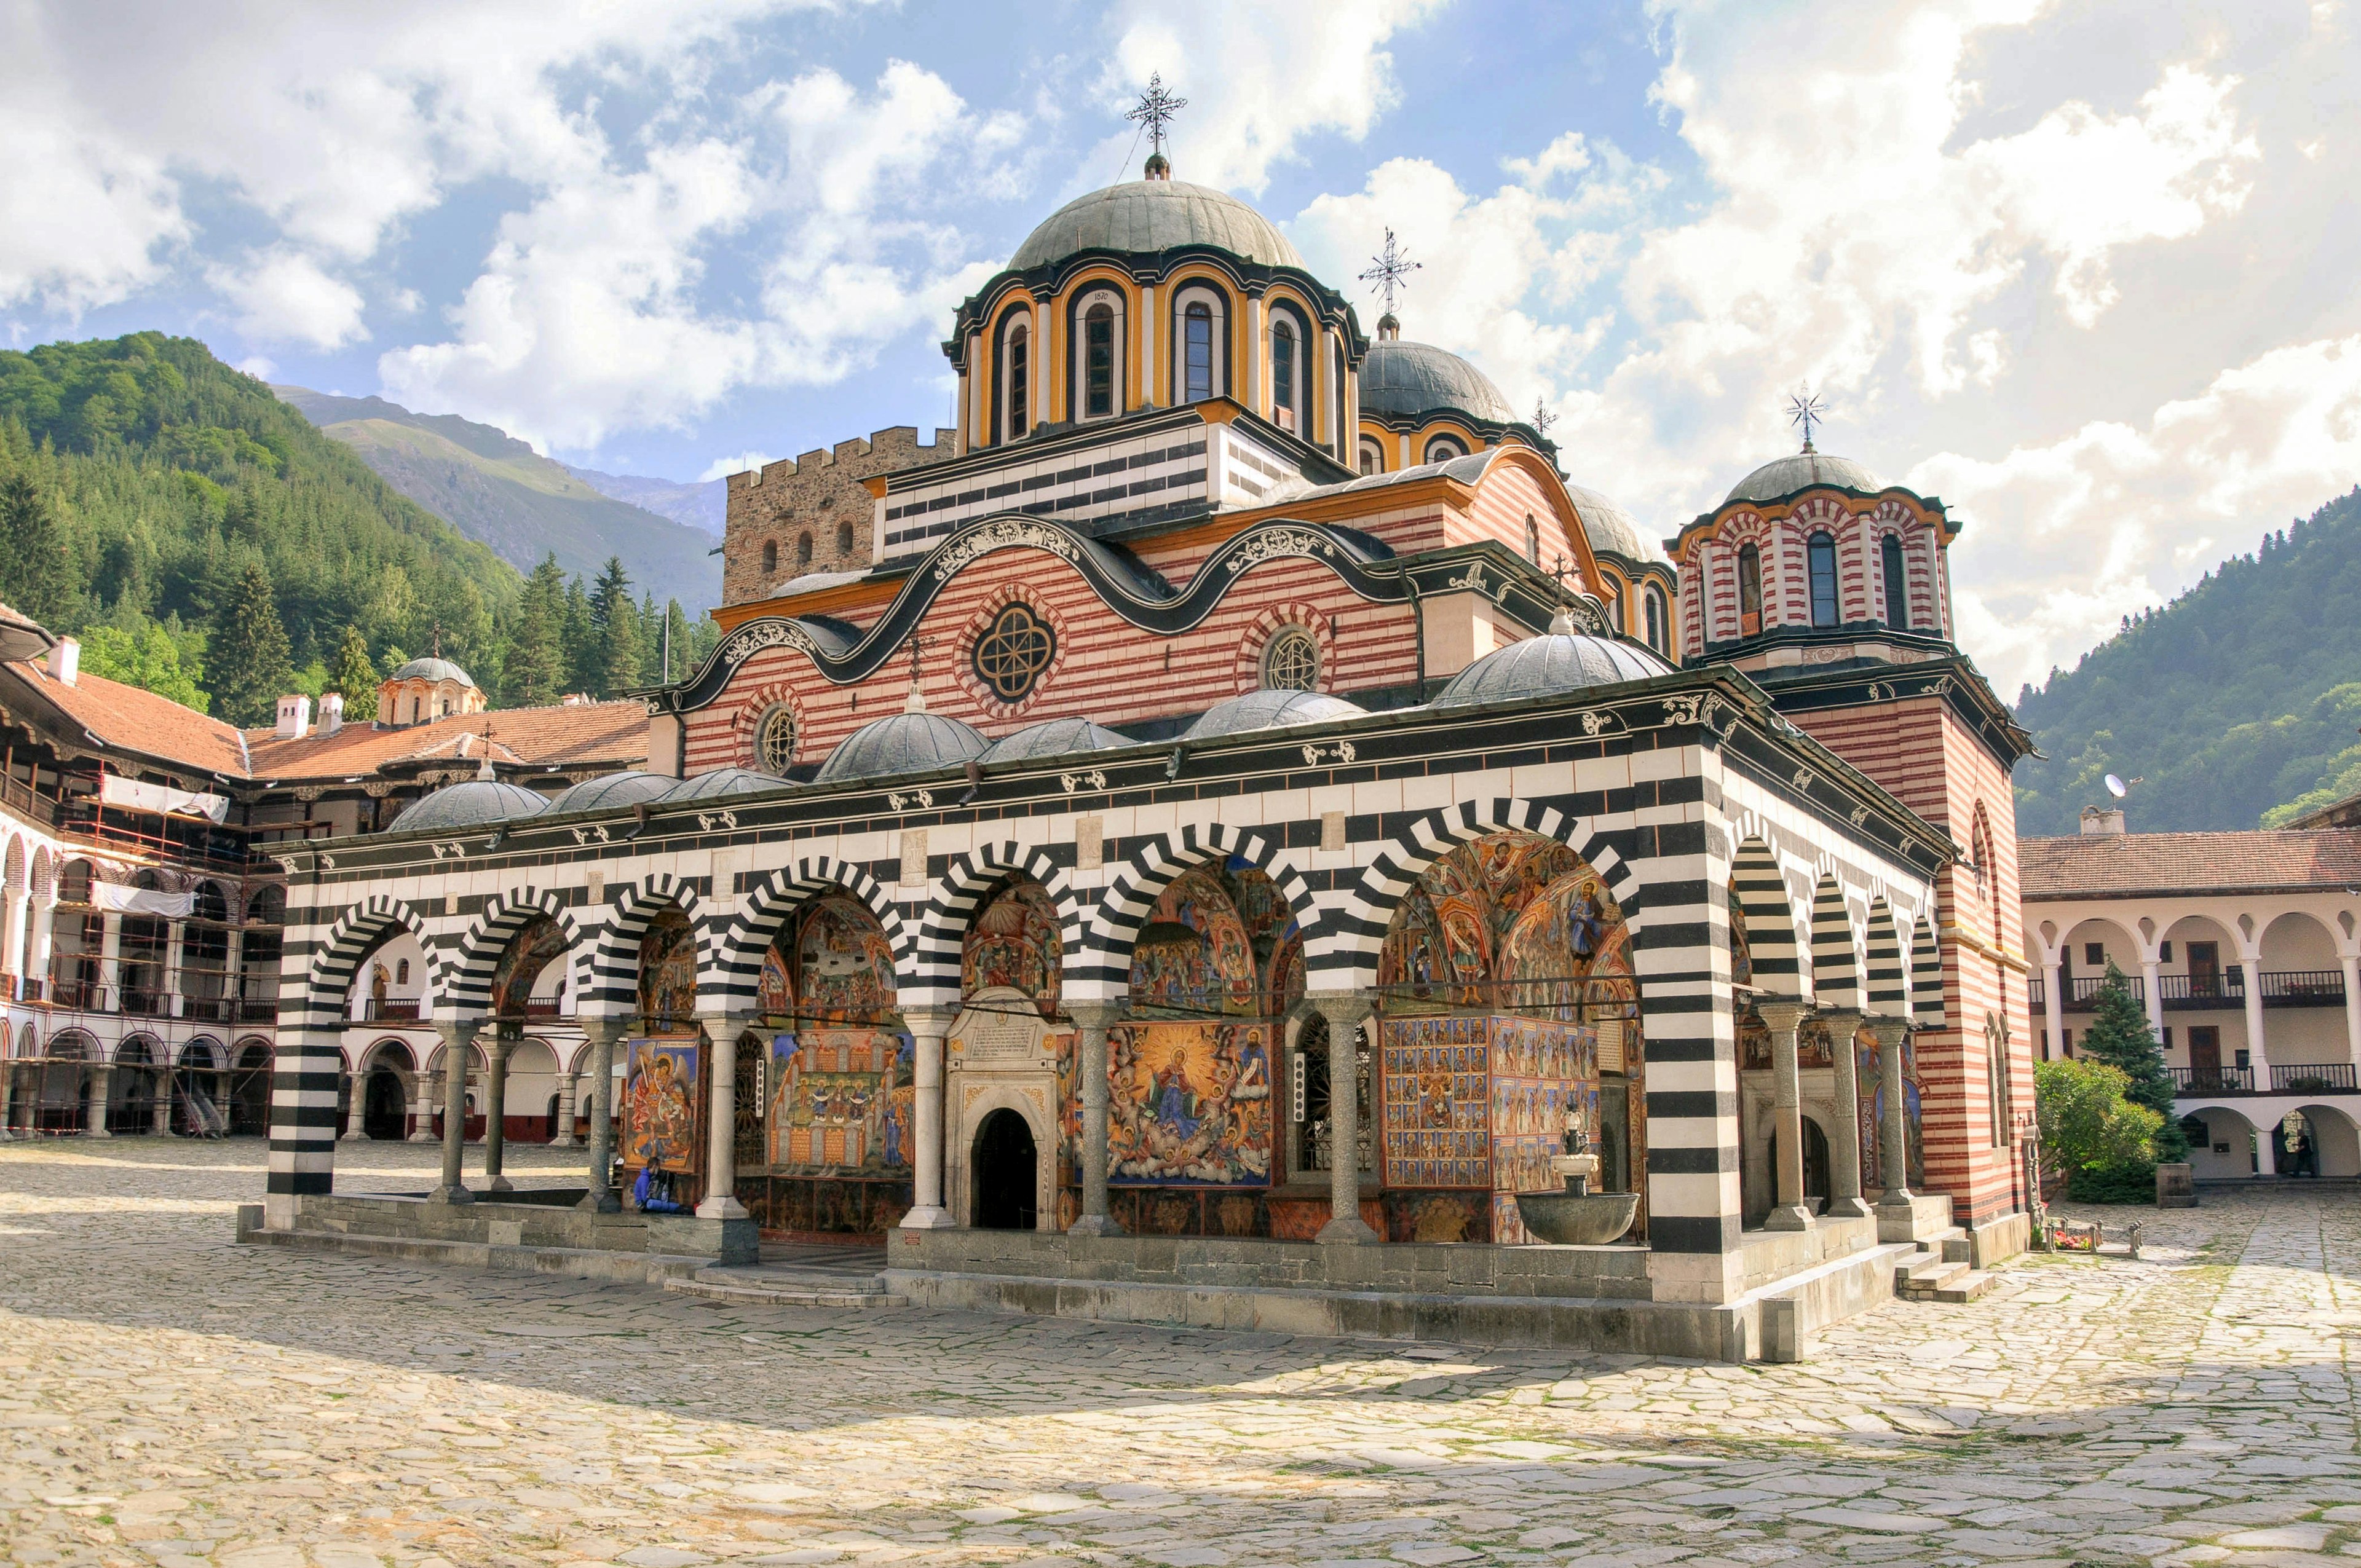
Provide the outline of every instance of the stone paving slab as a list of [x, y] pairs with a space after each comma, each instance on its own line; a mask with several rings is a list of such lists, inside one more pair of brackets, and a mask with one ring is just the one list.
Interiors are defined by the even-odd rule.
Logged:
[[[1212, 1332], [1028, 1318], [704, 1301], [657, 1288], [233, 1245], [231, 1212], [262, 1189], [262, 1146], [122, 1140], [0, 1146], [0, 1562], [225, 1568], [469, 1568], [475, 1564], [1820, 1564], [2330, 1563], [2361, 1561], [2353, 1347], [2360, 1332], [2361, 1204], [2313, 1190], [2205, 1195], [2203, 1208], [2148, 1214], [2142, 1259], [2028, 1258], [1999, 1271], [1993, 1293], [1969, 1304], [1888, 1303], [1818, 1335], [1808, 1362], [1741, 1365]], [[433, 1147], [346, 1144], [338, 1157], [348, 1188], [431, 1180]], [[581, 1179], [580, 1151], [519, 1148], [510, 1157], [519, 1184]]]

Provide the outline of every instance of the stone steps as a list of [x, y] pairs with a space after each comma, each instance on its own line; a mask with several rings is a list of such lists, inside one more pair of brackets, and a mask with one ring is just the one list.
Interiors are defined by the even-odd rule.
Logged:
[[700, 1270], [693, 1276], [665, 1280], [664, 1289], [704, 1299], [726, 1302], [860, 1310], [896, 1308], [910, 1304], [906, 1296], [888, 1292], [878, 1277], [815, 1269]]
[[1993, 1275], [1971, 1266], [1969, 1238], [1963, 1229], [1954, 1226], [1918, 1240], [1918, 1251], [1897, 1264], [1894, 1279], [1895, 1294], [1903, 1299], [1958, 1303], [1972, 1300], [1986, 1293], [1995, 1282]]

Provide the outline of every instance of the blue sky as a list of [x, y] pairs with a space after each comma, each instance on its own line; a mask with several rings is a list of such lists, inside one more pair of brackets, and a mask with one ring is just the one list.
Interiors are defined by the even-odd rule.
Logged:
[[2361, 330], [2348, 170], [2361, 138], [2353, 14], [2345, 0], [2225, 5], [2012, 0], [1521, 5], [1424, 0], [1101, 5], [431, 0], [368, 11], [221, 3], [158, 7], [88, 1], [1, 11], [0, 323], [13, 345], [153, 327], [192, 334], [273, 378], [487, 420], [577, 464], [690, 478], [945, 413], [947, 313], [1059, 202], [1137, 169], [1124, 103], [1153, 69], [1190, 99], [1172, 149], [1179, 176], [1238, 192], [1285, 226], [1324, 278], [1347, 288], [1389, 223], [1423, 262], [1403, 311], [1408, 334], [1469, 354], [1521, 405], [1550, 401], [1569, 469], [1668, 534], [1789, 438], [1779, 404], [1808, 379], [1835, 411], [1823, 444], [1950, 502], [1968, 528], [1954, 558], [1964, 641], [2004, 689], [2072, 658], [2136, 610], [2361, 477]]

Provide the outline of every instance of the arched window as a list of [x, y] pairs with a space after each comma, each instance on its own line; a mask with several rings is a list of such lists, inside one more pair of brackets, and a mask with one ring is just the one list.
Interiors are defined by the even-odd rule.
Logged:
[[1265, 688], [1317, 691], [1320, 674], [1319, 644], [1312, 633], [1301, 627], [1290, 625], [1281, 628], [1268, 641], [1262, 659], [1261, 684]]
[[812, 536], [807, 531], [799, 534], [796, 547], [796, 563], [798, 567], [807, 566], [813, 561], [814, 546]]
[[1023, 438], [1030, 428], [1030, 334], [1021, 315], [1008, 328], [1004, 341], [1001, 373], [1002, 441], [1015, 441]]
[[851, 521], [842, 521], [838, 525], [836, 549], [840, 557], [851, 556], [854, 545], [854, 531]]
[[783, 704], [774, 707], [761, 718], [757, 727], [756, 749], [758, 764], [764, 771], [776, 775], [785, 775], [794, 761], [796, 736], [793, 711]]
[[1526, 552], [1531, 562], [1538, 566], [1541, 563], [1540, 532], [1537, 518], [1529, 511], [1525, 517]]
[[1905, 630], [1910, 629], [1907, 580], [1902, 546], [1898, 536], [1889, 533], [1883, 537], [1881, 546], [1881, 561], [1888, 624], [1895, 630]]
[[1365, 436], [1358, 444], [1358, 470], [1364, 477], [1384, 472], [1384, 456], [1381, 443]]
[[411, 982], [411, 960], [406, 958], [398, 959], [396, 970], [396, 983], [405, 985]]
[[1213, 394], [1214, 354], [1213, 314], [1210, 306], [1201, 302], [1189, 304], [1184, 316], [1184, 402], [1206, 400]]
[[1741, 546], [1738, 554], [1738, 580], [1741, 634], [1746, 636], [1758, 635], [1763, 629], [1761, 566], [1759, 548], [1752, 542]]
[[1649, 645], [1661, 652], [1666, 650], [1666, 620], [1664, 599], [1660, 590], [1651, 586], [1644, 593], [1642, 602], [1644, 620], [1644, 639]]
[[1275, 422], [1291, 432], [1300, 433], [1302, 426], [1300, 398], [1302, 382], [1300, 341], [1296, 323], [1285, 313], [1277, 313], [1271, 328], [1272, 414]]
[[1104, 302], [1092, 305], [1084, 318], [1083, 345], [1084, 373], [1084, 417], [1093, 419], [1111, 417], [1115, 411], [1115, 327], [1113, 309]]
[[1833, 538], [1824, 531], [1810, 535], [1806, 546], [1812, 625], [1817, 628], [1834, 628], [1839, 620], [1836, 553]]
[[1422, 460], [1428, 464], [1445, 462], [1467, 455], [1466, 447], [1455, 438], [1447, 436], [1438, 436], [1428, 442]]
[[776, 541], [768, 541], [763, 543], [762, 550], [762, 569], [766, 576], [774, 576], [778, 565], [778, 552]]

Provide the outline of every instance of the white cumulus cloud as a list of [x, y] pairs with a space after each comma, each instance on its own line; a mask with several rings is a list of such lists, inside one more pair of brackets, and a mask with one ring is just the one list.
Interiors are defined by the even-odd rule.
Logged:
[[246, 258], [243, 265], [209, 267], [206, 279], [232, 308], [236, 323], [245, 337], [253, 342], [300, 342], [327, 351], [368, 336], [363, 321], [364, 299], [357, 288], [328, 274], [311, 258], [282, 248]]

